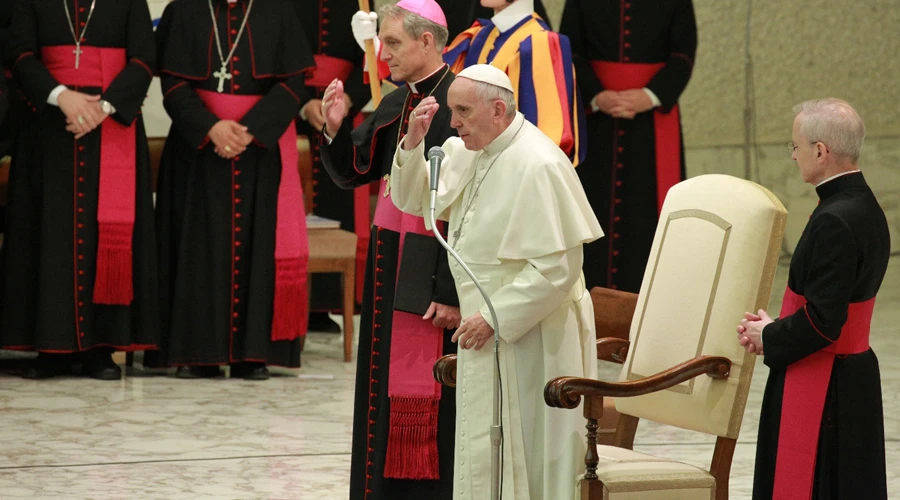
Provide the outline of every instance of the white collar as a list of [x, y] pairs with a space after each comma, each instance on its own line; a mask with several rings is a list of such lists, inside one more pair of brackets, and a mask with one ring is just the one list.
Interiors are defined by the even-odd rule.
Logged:
[[511, 4], [502, 11], [491, 18], [492, 22], [500, 32], [506, 32], [527, 17], [531, 16], [534, 12], [534, 0], [518, 0]]
[[830, 177], [817, 184], [815, 187], [817, 188], [835, 179], [843, 176], [860, 172], [860, 169], [855, 169], [857, 170], [853, 170], [840, 173]]
[[420, 83], [430, 78], [443, 69], [445, 65], [443, 64], [434, 71], [426, 77], [421, 79], [416, 82], [409, 82], [408, 84], [412, 93], [417, 94], [419, 93], [416, 88], [416, 84]]

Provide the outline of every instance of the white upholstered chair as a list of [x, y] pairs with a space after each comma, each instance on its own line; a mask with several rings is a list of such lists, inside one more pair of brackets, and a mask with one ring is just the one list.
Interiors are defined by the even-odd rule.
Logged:
[[[725, 175], [704, 175], [683, 182], [670, 189], [663, 207], [630, 328], [630, 346], [617, 383], [567, 377], [550, 380], [544, 390], [547, 405], [575, 409], [582, 401], [588, 429], [585, 473], [577, 478], [580, 499], [627, 500], [727, 500], [731, 463], [741, 424], [755, 361], [738, 343], [735, 328], [745, 312], [766, 308], [777, 263], [787, 212], [774, 194], [754, 183]], [[709, 470], [632, 451], [627, 434], [633, 435], [638, 418], [717, 436], [716, 446]], [[597, 445], [597, 421], [602, 418], [603, 398], [613, 396], [620, 418], [617, 441], [627, 447]]]

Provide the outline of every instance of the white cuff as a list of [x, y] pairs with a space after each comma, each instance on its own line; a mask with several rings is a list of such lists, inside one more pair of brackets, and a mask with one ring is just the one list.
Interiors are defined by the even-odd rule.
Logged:
[[412, 154], [415, 149], [411, 150], [407, 150], [403, 149], [403, 145], [405, 144], [406, 136], [398, 143], [397, 152], [397, 156], [398, 166], [402, 167], [408, 160], [412, 155]]
[[653, 107], [657, 107], [661, 106], [661, 102], [654, 92], [653, 92], [649, 89], [645, 87], [645, 88], [642, 89], [651, 100]]
[[601, 109], [597, 103], [596, 96], [593, 96], [595, 97], [591, 99], [590, 104], [590, 105], [592, 112], [596, 113], [601, 111]]
[[299, 117], [304, 121], [308, 121], [308, 117], [306, 113], [306, 105], [305, 105], [300, 109], [299, 113]]
[[58, 99], [60, 94], [68, 89], [66, 86], [61, 84], [54, 88], [49, 95], [47, 99], [47, 103], [59, 107]]
[[329, 136], [327, 133], [327, 126], [322, 132], [322, 136], [323, 136], [325, 140], [327, 145], [331, 145], [334, 139], [334, 138]]

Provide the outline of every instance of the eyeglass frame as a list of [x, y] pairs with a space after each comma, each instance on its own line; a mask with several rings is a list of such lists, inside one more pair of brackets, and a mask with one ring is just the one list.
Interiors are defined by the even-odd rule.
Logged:
[[[792, 154], [800, 147], [792, 141], [790, 141], [787, 145], [791, 154]], [[809, 144], [816, 144], [822, 141], [809, 141]]]

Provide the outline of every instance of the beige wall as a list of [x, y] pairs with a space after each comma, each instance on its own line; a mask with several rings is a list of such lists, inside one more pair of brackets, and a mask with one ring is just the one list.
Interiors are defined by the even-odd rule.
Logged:
[[[142, 109], [146, 129], [148, 137], [165, 137], [168, 133], [171, 122], [162, 105], [162, 96], [159, 78], [154, 78], [149, 89], [147, 98]], [[161, 16], [166, 5], [171, 0], [147, 0], [152, 18], [157, 18]]]
[[[867, 123], [867, 141], [860, 164], [886, 212], [894, 236], [893, 251], [900, 251], [900, 68], [896, 58], [900, 51], [897, 27], [900, 23], [900, 3], [896, 0], [863, 0], [850, 2], [829, 0], [786, 2], [767, 0], [754, 2], [751, 36], [757, 142], [750, 177], [773, 190], [790, 210], [784, 248], [791, 252], [817, 200], [812, 186], [802, 184], [785, 146], [790, 139], [793, 105], [802, 100], [833, 95], [851, 101]], [[743, 145], [746, 73], [744, 51], [747, 0], [695, 1], [700, 42], [694, 76], [683, 98], [685, 136], [689, 176], [718, 171], [744, 176], [743, 149], [733, 147]]]
[[[900, 60], [900, 0], [800, 0], [793, 2], [757, 0], [753, 3], [751, 46], [755, 95], [756, 141], [750, 178], [773, 190], [790, 210], [784, 250], [791, 252], [817, 200], [813, 189], [800, 181], [785, 145], [790, 139], [793, 105], [803, 100], [827, 96], [841, 97], [853, 103], [867, 123], [867, 141], [860, 164], [887, 214], [892, 231], [894, 252], [900, 251]], [[693, 77], [681, 100], [688, 174], [725, 173], [744, 177], [744, 161], [745, 59], [745, 33], [748, 0], [694, 0], [700, 42]], [[544, 0], [552, 23], [557, 27], [564, 0]]]

